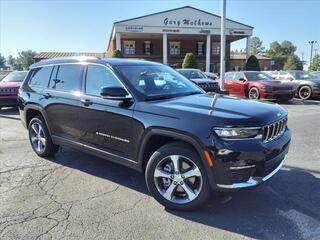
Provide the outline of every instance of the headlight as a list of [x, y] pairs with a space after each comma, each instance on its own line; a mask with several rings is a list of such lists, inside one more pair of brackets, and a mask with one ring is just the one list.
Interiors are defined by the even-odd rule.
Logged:
[[249, 128], [215, 128], [214, 130], [217, 135], [222, 138], [227, 140], [238, 139], [261, 139], [262, 137], [262, 131], [260, 127], [251, 127], [253, 128], [247, 127]]

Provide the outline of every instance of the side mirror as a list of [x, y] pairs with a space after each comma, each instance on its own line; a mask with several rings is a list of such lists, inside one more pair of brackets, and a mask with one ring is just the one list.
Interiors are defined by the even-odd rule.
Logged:
[[246, 80], [243, 78], [239, 78], [239, 81], [245, 82]]
[[130, 94], [122, 87], [103, 87], [100, 94], [102, 98], [106, 99], [115, 100], [123, 100], [121, 101], [127, 100], [131, 100], [132, 98]]

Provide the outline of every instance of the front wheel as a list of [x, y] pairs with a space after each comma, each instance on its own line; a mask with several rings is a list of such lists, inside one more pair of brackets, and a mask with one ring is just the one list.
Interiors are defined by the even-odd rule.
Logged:
[[311, 87], [307, 86], [303, 86], [299, 89], [298, 94], [299, 98], [305, 100], [310, 99], [312, 95], [312, 91]]
[[29, 138], [31, 145], [33, 149], [36, 153], [38, 155], [41, 157], [49, 157], [54, 156], [57, 151], [58, 151], [59, 147], [58, 145], [53, 144], [51, 137], [44, 120], [42, 117], [38, 116], [32, 119], [29, 124], [28, 128], [29, 134]]
[[148, 162], [146, 169], [145, 176], [148, 189], [156, 200], [167, 208], [179, 210], [192, 210], [203, 206], [207, 200], [210, 194], [210, 189], [207, 176], [205, 170], [198, 154], [193, 151], [187, 146], [181, 143], [172, 143], [164, 146], [159, 149], [153, 154]]
[[249, 95], [249, 99], [256, 100], [257, 100], [261, 97], [260, 96], [258, 88], [254, 87], [253, 87], [249, 90], [248, 97]]

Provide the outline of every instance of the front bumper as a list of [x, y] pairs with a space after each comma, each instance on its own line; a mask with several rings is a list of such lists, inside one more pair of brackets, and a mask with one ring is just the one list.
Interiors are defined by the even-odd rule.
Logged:
[[256, 186], [268, 180], [280, 170], [283, 164], [286, 159], [287, 155], [285, 155], [285, 156], [281, 161], [277, 167], [272, 171], [270, 173], [263, 177], [259, 177], [251, 176], [248, 180], [244, 182], [234, 183], [228, 185], [224, 184], [218, 184], [216, 185], [220, 188], [231, 189], [236, 189], [252, 187]]
[[266, 181], [279, 171], [285, 160], [288, 153], [291, 139], [291, 131], [287, 128], [281, 136], [269, 142], [265, 143], [260, 140], [253, 140], [223, 141], [219, 139], [214, 139], [213, 146], [209, 148], [214, 160], [214, 164], [211, 170], [214, 180], [213, 188], [220, 190], [228, 190], [252, 187], [256, 186]]
[[272, 100], [289, 100], [293, 98], [295, 94], [295, 91], [289, 90], [285, 90], [287, 91], [278, 91], [268, 92], [264, 92], [262, 98]]
[[0, 107], [7, 107], [14, 106], [18, 106], [18, 101], [17, 96], [0, 96]]

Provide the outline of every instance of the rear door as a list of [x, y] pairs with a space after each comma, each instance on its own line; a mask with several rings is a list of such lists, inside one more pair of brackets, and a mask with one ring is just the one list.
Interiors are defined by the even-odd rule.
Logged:
[[50, 81], [48, 89], [44, 92], [44, 96], [47, 100], [46, 110], [52, 129], [52, 135], [73, 141], [77, 141], [80, 136], [80, 132], [79, 130], [82, 124], [79, 120], [79, 113], [81, 106], [80, 102], [81, 92], [80, 93], [84, 67], [80, 64], [65, 64], [63, 65], [55, 66]]
[[[229, 91], [230, 94], [234, 94], [231, 92], [233, 92], [232, 85], [233, 81], [234, 73], [226, 73], [225, 75], [225, 79], [224, 88]], [[221, 83], [220, 84], [221, 86]]]

